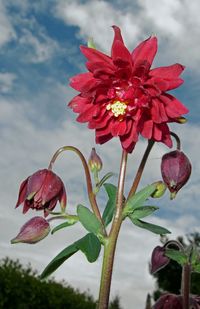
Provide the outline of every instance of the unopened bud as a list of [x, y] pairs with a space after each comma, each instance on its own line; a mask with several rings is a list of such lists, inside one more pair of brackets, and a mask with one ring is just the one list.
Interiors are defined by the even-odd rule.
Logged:
[[165, 154], [162, 158], [161, 167], [161, 171], [163, 179], [168, 188], [171, 193], [171, 199], [175, 198], [176, 195], [179, 190], [185, 185], [189, 178], [191, 174], [191, 168], [192, 170], [191, 164], [187, 156], [182, 152], [178, 150], [176, 150]]
[[155, 247], [152, 253], [151, 260], [151, 274], [155, 273], [166, 266], [169, 263], [170, 259], [168, 257], [164, 255], [165, 253], [165, 248], [160, 246], [156, 246], [158, 247]]
[[156, 190], [152, 193], [151, 197], [154, 198], [159, 198], [163, 196], [165, 192], [167, 187], [166, 186], [164, 182], [160, 181], [159, 181], [157, 182], [156, 183]]
[[95, 148], [92, 148], [91, 154], [89, 159], [88, 162], [89, 167], [91, 171], [91, 172], [95, 172], [95, 171], [99, 172], [102, 168], [102, 162], [101, 158], [97, 155]]
[[48, 235], [50, 231], [50, 227], [48, 221], [46, 220], [42, 217], [37, 216], [32, 218], [22, 226], [18, 235], [13, 239], [11, 241], [12, 244], [19, 243], [24, 243], [33, 244], [38, 242], [44, 238]]

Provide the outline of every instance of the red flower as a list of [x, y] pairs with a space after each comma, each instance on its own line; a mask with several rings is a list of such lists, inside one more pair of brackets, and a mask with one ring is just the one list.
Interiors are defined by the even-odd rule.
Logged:
[[178, 122], [178, 118], [189, 111], [183, 104], [170, 94], [166, 93], [166, 91], [176, 88], [184, 82], [179, 76], [185, 68], [179, 64], [149, 70], [157, 51], [157, 40], [154, 35], [141, 43], [130, 53], [124, 44], [119, 27], [113, 26], [115, 34], [111, 52], [111, 57], [95, 49], [81, 46], [81, 51], [88, 60], [86, 66], [89, 72], [76, 75], [71, 80], [70, 86], [81, 93], [73, 98], [69, 105], [75, 113], [79, 113], [77, 120], [79, 122], [88, 122], [88, 128], [96, 130], [96, 143], [103, 144], [115, 136], [119, 136], [123, 148], [128, 152], [132, 152], [140, 134], [145, 138], [162, 142], [171, 147], [172, 143], [167, 122]]
[[48, 214], [48, 210], [53, 210], [59, 200], [62, 210], [64, 210], [66, 206], [66, 194], [63, 182], [56, 174], [49, 170], [44, 169], [36, 172], [23, 181], [20, 187], [19, 195], [17, 203], [16, 208], [22, 204], [24, 204], [23, 209], [23, 213], [26, 213], [30, 208], [38, 210], [44, 210], [44, 215], [47, 216]]

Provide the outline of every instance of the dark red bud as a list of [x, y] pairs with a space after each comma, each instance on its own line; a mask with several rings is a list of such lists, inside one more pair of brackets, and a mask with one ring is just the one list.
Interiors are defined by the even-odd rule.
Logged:
[[[183, 309], [183, 302], [182, 297], [181, 295], [169, 294], [165, 294], [159, 298], [152, 308], [153, 309]], [[199, 309], [200, 307], [197, 302], [195, 297], [190, 297], [189, 302], [189, 308], [194, 309]]]
[[160, 246], [156, 246], [158, 247], [155, 247], [152, 253], [151, 260], [151, 272], [152, 274], [155, 273], [166, 266], [170, 261], [170, 260], [167, 256], [163, 255], [165, 254], [165, 248]]
[[42, 217], [37, 216], [32, 218], [21, 227], [20, 231], [17, 236], [13, 239], [11, 241], [12, 244], [17, 243], [26, 243], [33, 244], [38, 242], [44, 238], [48, 235], [50, 231], [50, 227], [48, 221], [46, 220]]
[[192, 167], [190, 162], [188, 158], [182, 151], [176, 150], [165, 154], [162, 158], [161, 167], [161, 171], [163, 179], [168, 188], [171, 193], [171, 199], [175, 198], [176, 195], [179, 190], [185, 185], [189, 178], [191, 174], [191, 171]]

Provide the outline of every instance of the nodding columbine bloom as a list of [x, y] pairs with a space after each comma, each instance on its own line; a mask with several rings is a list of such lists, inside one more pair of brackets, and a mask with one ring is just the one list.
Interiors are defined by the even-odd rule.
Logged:
[[161, 171], [163, 179], [168, 188], [171, 193], [171, 199], [175, 198], [176, 195], [179, 190], [185, 185], [189, 178], [191, 174], [192, 167], [190, 162], [188, 158], [183, 152], [179, 150], [175, 150], [166, 154], [162, 157], [161, 166]]
[[170, 261], [170, 260], [167, 256], [163, 255], [165, 254], [165, 248], [160, 246], [156, 246], [158, 247], [155, 247], [152, 253], [151, 260], [151, 273], [153, 274], [155, 273], [166, 266]]
[[92, 148], [92, 149], [88, 162], [89, 167], [92, 173], [93, 172], [95, 171], [99, 172], [102, 168], [102, 164], [103, 166], [101, 158], [97, 155], [95, 148]]
[[23, 203], [23, 213], [26, 213], [29, 209], [44, 210], [44, 215], [47, 216], [55, 207], [58, 201], [60, 202], [61, 208], [63, 211], [66, 206], [66, 193], [64, 185], [61, 179], [54, 173], [51, 170], [45, 169], [36, 172], [23, 181], [20, 187], [18, 200], [16, 206], [16, 208]]
[[[183, 302], [182, 297], [181, 295], [169, 294], [165, 294], [159, 298], [152, 308], [153, 309], [183, 309]], [[195, 309], [199, 309], [200, 307], [198, 301], [196, 297], [190, 297], [189, 302], [190, 307], [188, 308]]]
[[96, 143], [103, 144], [114, 137], [118, 136], [123, 149], [130, 153], [132, 152], [140, 134], [145, 138], [164, 143], [171, 148], [172, 142], [169, 131], [168, 123], [173, 122], [179, 122], [183, 114], [188, 113], [188, 109], [177, 99], [167, 92], [180, 86], [184, 81], [179, 77], [184, 69], [182, 65], [177, 63], [169, 66], [150, 69], [157, 51], [157, 38], [152, 36], [142, 42], [130, 53], [124, 44], [120, 29], [116, 26], [113, 26], [114, 32], [114, 39], [111, 50], [111, 57], [93, 48], [81, 46], [81, 51], [87, 59], [86, 66], [89, 72], [79, 74], [71, 78], [70, 86], [81, 93], [74, 97], [69, 104], [75, 113], [78, 113], [77, 121], [82, 123], [87, 122], [90, 129], [95, 129], [96, 135]]
[[43, 239], [49, 234], [50, 230], [50, 226], [47, 220], [46, 220], [42, 217], [37, 216], [32, 218], [21, 227], [20, 231], [17, 236], [13, 239], [11, 241], [12, 244], [17, 243], [26, 243], [33, 244], [38, 242]]

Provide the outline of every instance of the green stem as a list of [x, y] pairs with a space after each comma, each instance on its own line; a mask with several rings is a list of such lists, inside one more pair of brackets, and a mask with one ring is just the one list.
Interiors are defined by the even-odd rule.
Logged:
[[185, 264], [182, 269], [182, 275], [181, 290], [183, 302], [183, 309], [189, 309], [189, 300], [190, 290], [191, 272], [191, 266], [188, 262], [188, 264]]
[[[75, 147], [71, 146], [63, 146], [56, 151], [51, 160], [49, 165], [48, 169], [51, 170], [54, 163], [58, 156], [64, 151], [72, 151], [76, 153], [78, 155], [82, 162], [84, 168], [86, 179], [88, 196], [92, 209], [96, 216], [102, 224], [102, 226], [104, 226], [102, 218], [97, 204], [95, 195], [93, 191], [91, 178], [89, 168], [84, 156], [83, 155], [80, 150]], [[107, 234], [105, 228], [104, 231], [104, 235], [106, 236]]]
[[102, 269], [100, 288], [99, 295], [99, 299], [97, 309], [107, 309], [109, 304], [109, 300], [111, 283], [113, 267], [115, 252], [118, 236], [120, 229], [122, 221], [123, 200], [124, 184], [126, 171], [127, 159], [127, 153], [123, 150], [122, 156], [119, 177], [118, 184], [118, 188], [116, 204], [116, 211], [112, 226], [109, 237], [106, 240], [104, 247], [104, 253]]
[[153, 140], [149, 140], [148, 143], [148, 145], [142, 159], [138, 169], [134, 180], [127, 199], [128, 200], [136, 191], [142, 175], [144, 168], [148, 158], [150, 152], [154, 144], [154, 142]]

